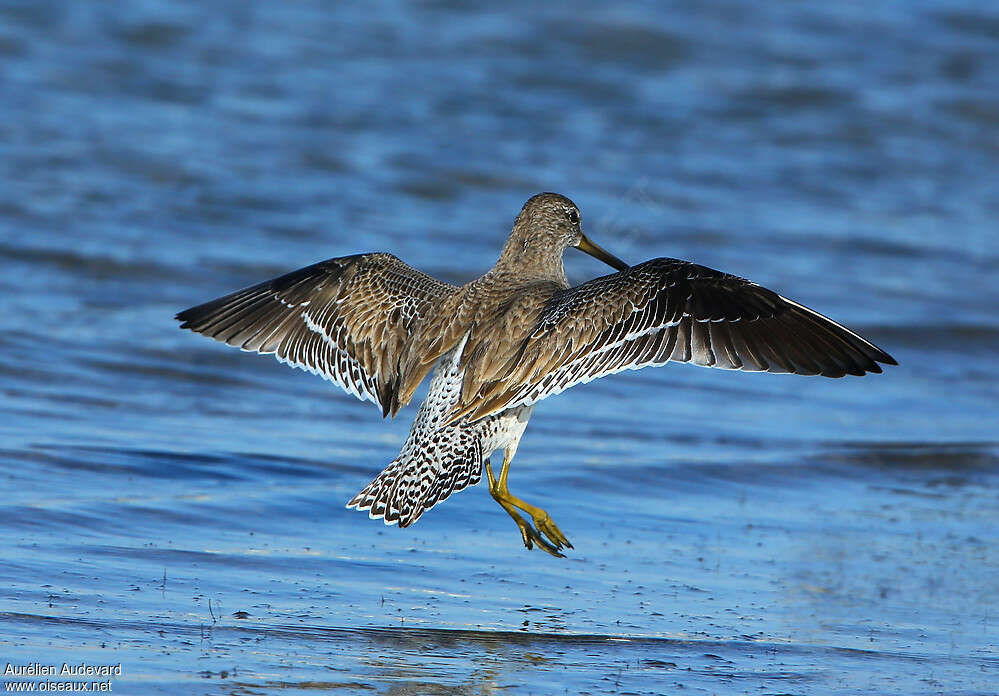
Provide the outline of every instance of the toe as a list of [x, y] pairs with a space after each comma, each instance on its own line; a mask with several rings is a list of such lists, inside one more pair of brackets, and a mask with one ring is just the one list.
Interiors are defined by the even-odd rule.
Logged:
[[543, 538], [539, 532], [532, 528], [528, 528], [531, 538], [538, 547], [540, 549], [545, 551], [554, 557], [563, 558], [565, 557], [560, 551], [561, 546], [551, 544], [544, 538]]
[[554, 557], [559, 558], [565, 558], [564, 554], [559, 551], [559, 548], [552, 545], [542, 539], [538, 538], [537, 541], [539, 548], [542, 549]]
[[559, 548], [563, 547], [573, 548], [571, 543], [549, 516], [545, 516], [534, 520], [536, 528], [551, 540], [554, 545]]
[[525, 547], [530, 551], [533, 547], [532, 537], [533, 535], [533, 530], [523, 520], [519, 520], [515, 518]]

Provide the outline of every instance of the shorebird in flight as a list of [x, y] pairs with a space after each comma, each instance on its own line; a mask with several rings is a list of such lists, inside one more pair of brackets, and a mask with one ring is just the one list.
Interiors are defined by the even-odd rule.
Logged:
[[[490, 494], [516, 522], [527, 549], [537, 546], [556, 557], [572, 545], [546, 511], [509, 493], [509, 467], [536, 403], [575, 385], [624, 370], [681, 362], [724, 369], [838, 377], [882, 372], [880, 364], [897, 365], [891, 356], [849, 329], [814, 311], [750, 281], [682, 260], [660, 257], [631, 267], [591, 242], [582, 232], [578, 207], [565, 196], [545, 192], [526, 201], [495, 265], [484, 275], [459, 287], [434, 279], [385, 252], [332, 258], [178, 313], [183, 327], [249, 352], [273, 355], [280, 361], [320, 375], [393, 416], [410, 401], [422, 380], [436, 366], [426, 398], [399, 455], [346, 505], [405, 528], [446, 497], [478, 482], [485, 467]], [[574, 246], [618, 270], [571, 288], [563, 267], [563, 251]], [[499, 449], [505, 455], [497, 477], [489, 457]]]

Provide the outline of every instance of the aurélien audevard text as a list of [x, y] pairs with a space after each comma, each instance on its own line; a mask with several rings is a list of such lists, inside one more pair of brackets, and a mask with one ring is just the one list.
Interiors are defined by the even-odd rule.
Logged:
[[16, 676], [22, 677], [45, 676], [76, 677], [74, 678], [108, 676], [122, 676], [122, 663], [112, 664], [93, 664], [79, 663], [45, 664], [34, 662], [26, 664], [16, 665], [8, 662], [3, 673], [5, 677]]

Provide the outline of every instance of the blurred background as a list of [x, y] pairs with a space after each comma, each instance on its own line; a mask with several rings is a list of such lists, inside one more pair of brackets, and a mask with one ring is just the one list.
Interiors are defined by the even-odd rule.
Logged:
[[[118, 693], [663, 693], [996, 693], [999, 680], [999, 377], [999, 9], [985, 2], [581, 2], [562, 9], [540, 3], [74, 2], [0, 0], [0, 582], [0, 659], [14, 663], [123, 663]], [[538, 406], [511, 473], [512, 490], [549, 510], [576, 547], [564, 561], [524, 549], [511, 522], [481, 485], [455, 496], [409, 529], [387, 528], [342, 505], [397, 454], [416, 408], [391, 421], [321, 379], [176, 329], [178, 310], [324, 258], [389, 250], [418, 268], [457, 284], [491, 266], [522, 203], [544, 189], [574, 198], [590, 238], [630, 262], [676, 256], [751, 278], [859, 330], [900, 361], [884, 375], [838, 380], [705, 370], [683, 365], [618, 375], [566, 393]], [[565, 259], [573, 283], [607, 272], [598, 262], [570, 250]]]

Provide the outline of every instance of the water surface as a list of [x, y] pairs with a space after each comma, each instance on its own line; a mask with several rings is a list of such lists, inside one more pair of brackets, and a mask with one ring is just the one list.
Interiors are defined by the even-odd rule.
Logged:
[[[925, 3], [748, 4], [584, 3], [572, 12], [530, 4], [396, 3], [335, 8], [325, 3], [0, 3], [0, 375], [0, 663], [123, 663], [115, 693], [427, 693], [982, 694], [999, 692], [999, 382], [998, 378], [999, 14], [983, 3], [938, 1]], [[523, 549], [513, 525], [481, 485], [461, 493], [405, 531], [386, 527], [342, 506], [397, 453], [416, 409], [392, 421], [319, 379], [176, 329], [175, 311], [323, 258], [384, 249], [452, 283], [467, 280], [490, 267], [522, 202], [542, 189], [571, 195], [593, 240], [632, 263], [659, 255], [685, 258], [752, 278], [848, 324], [891, 352], [901, 364], [881, 377], [827, 380], [673, 367], [623, 374], [567, 392], [538, 406], [512, 469], [511, 489], [548, 509], [576, 547], [564, 561]], [[606, 271], [596, 261], [570, 250], [566, 268], [576, 283]]]

